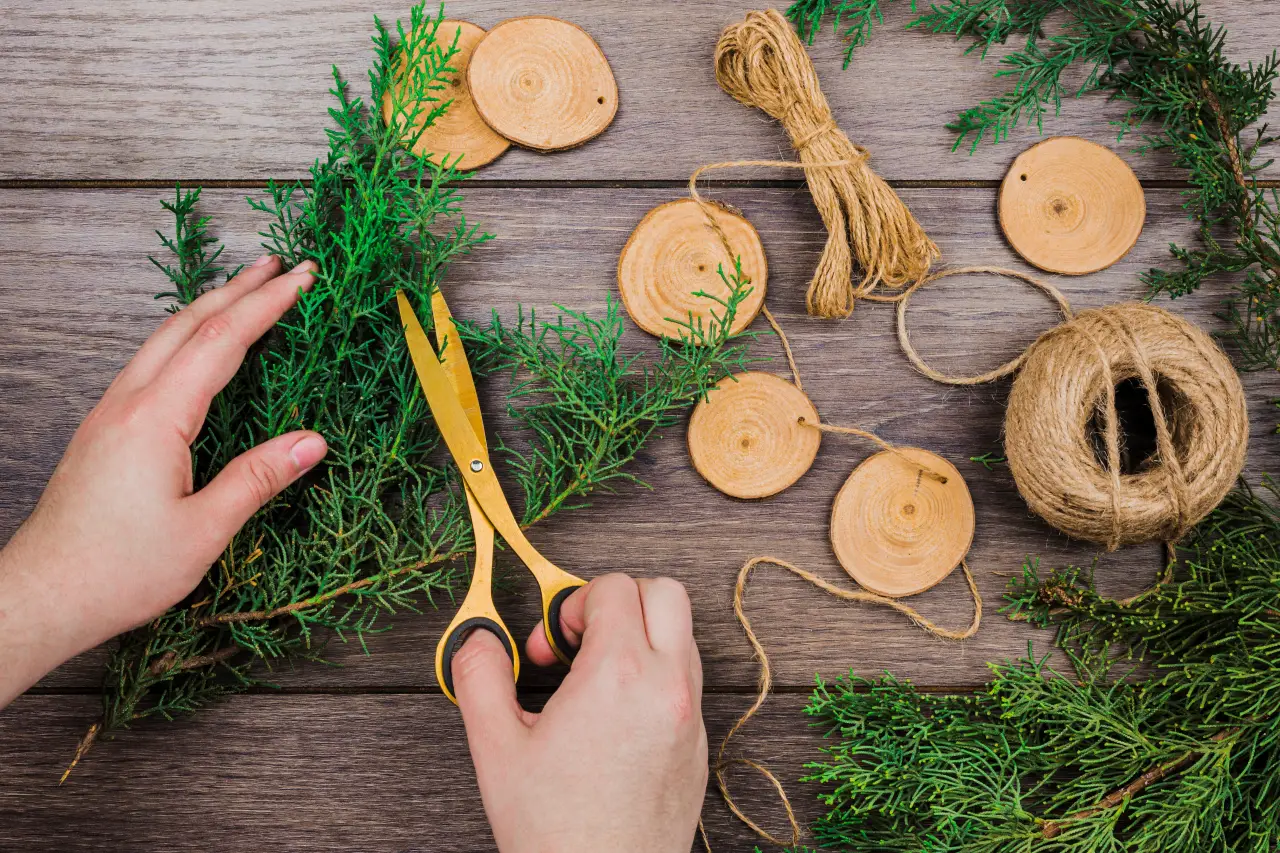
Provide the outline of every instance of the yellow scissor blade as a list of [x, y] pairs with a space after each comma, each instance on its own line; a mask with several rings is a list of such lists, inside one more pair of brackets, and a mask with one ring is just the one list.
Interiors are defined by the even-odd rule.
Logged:
[[437, 348], [443, 348], [443, 366], [448, 374], [456, 394], [481, 444], [487, 444], [478, 395], [463, 345], [442, 292], [437, 288], [432, 297], [432, 306]]
[[[406, 342], [423, 390], [441, 433], [459, 465], [465, 468], [472, 459], [487, 458], [487, 448], [472, 424], [471, 419], [453, 385], [454, 379], [441, 363], [430, 343], [411, 305], [403, 292], [398, 290], [397, 297], [400, 314], [405, 330]], [[478, 416], [478, 404], [474, 408]]]

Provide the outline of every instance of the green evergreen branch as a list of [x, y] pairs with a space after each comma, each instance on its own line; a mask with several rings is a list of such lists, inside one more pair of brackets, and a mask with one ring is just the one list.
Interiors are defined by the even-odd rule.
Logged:
[[[830, 811], [813, 828], [821, 844], [866, 851], [1007, 851], [1096, 850], [1135, 851], [1274, 850], [1280, 839], [1276, 787], [1280, 782], [1280, 517], [1273, 484], [1266, 480], [1267, 500], [1242, 487], [1192, 533], [1179, 549], [1179, 562], [1153, 589], [1125, 602], [1099, 595], [1090, 570], [1068, 569], [1042, 574], [1034, 562], [1010, 585], [1005, 613], [1058, 632], [1056, 642], [1074, 666], [1069, 678], [1047, 667], [1047, 658], [1032, 657], [992, 667], [993, 680], [977, 695], [925, 695], [889, 676], [871, 681], [850, 675], [830, 685], [820, 680], [807, 710], [830, 733], [823, 760], [810, 764], [808, 780], [825, 785], [821, 798]], [[1138, 665], [1151, 672], [1145, 679], [1132, 678]]]
[[[848, 67], [857, 48], [868, 42], [874, 25], [884, 24], [880, 0], [795, 0], [785, 13], [787, 18], [794, 23], [802, 38], [811, 44], [815, 35], [821, 28], [822, 19], [829, 13], [833, 13], [833, 29], [847, 44], [844, 60], [844, 67]], [[916, 0], [911, 0], [911, 11], [916, 12]]]
[[[1271, 162], [1265, 151], [1276, 140], [1258, 123], [1272, 102], [1280, 61], [1275, 52], [1257, 64], [1239, 65], [1225, 59], [1225, 32], [1203, 18], [1195, 0], [944, 0], [907, 25], [971, 41], [968, 51], [986, 52], [1017, 34], [1026, 38], [1021, 47], [1002, 57], [996, 77], [1012, 81], [1011, 90], [961, 112], [948, 127], [956, 132], [955, 148], [967, 143], [975, 151], [985, 137], [999, 143], [1023, 122], [1043, 131], [1046, 114], [1059, 112], [1064, 98], [1100, 91], [1128, 106], [1118, 125], [1121, 138], [1134, 127], [1145, 126], [1141, 151], [1166, 151], [1191, 184], [1183, 206], [1200, 224], [1198, 247], [1170, 246], [1178, 267], [1173, 270], [1152, 269], [1142, 276], [1151, 296], [1163, 293], [1175, 298], [1193, 292], [1214, 276], [1230, 276], [1235, 290], [1220, 313], [1242, 369], [1280, 368], [1280, 195], [1259, 186], [1257, 177]], [[801, 33], [811, 38], [832, 5], [826, 0], [804, 0], [792, 7]], [[1084, 82], [1069, 86], [1064, 75], [1078, 66], [1085, 70]], [[1053, 13], [1062, 13], [1062, 27], [1051, 32], [1044, 24]]]
[[[77, 761], [97, 736], [150, 716], [172, 719], [261, 681], [261, 669], [299, 660], [321, 660], [329, 637], [362, 643], [392, 615], [417, 609], [454, 590], [462, 561], [475, 548], [459, 476], [448, 458], [409, 360], [394, 298], [403, 289], [429, 326], [431, 296], [452, 259], [488, 239], [460, 214], [459, 172], [449, 162], [432, 162], [411, 153], [414, 140], [442, 114], [456, 46], [435, 41], [443, 11], [431, 17], [418, 4], [406, 26], [376, 24], [369, 102], [355, 94], [335, 67], [327, 153], [311, 166], [308, 182], [271, 183], [249, 206], [267, 217], [261, 245], [290, 265], [309, 259], [319, 266], [315, 285], [261, 342], [213, 405], [193, 449], [195, 487], [202, 487], [232, 458], [265, 439], [302, 427], [321, 432], [330, 444], [326, 461], [249, 520], [188, 600], [119, 640], [104, 673], [103, 716], [82, 742]], [[729, 334], [734, 312], [751, 288], [740, 272], [727, 278], [720, 312], [706, 325], [689, 318], [682, 339], [664, 342], [652, 363], [621, 352], [621, 313], [611, 301], [603, 321], [569, 311], [552, 323], [521, 319], [514, 327], [461, 325], [474, 363], [513, 371], [522, 378], [511, 396], [512, 415], [532, 434], [528, 452], [513, 455], [510, 469], [524, 489], [526, 525], [582, 504], [588, 494], [634, 478], [626, 469], [648, 438], [745, 360], [742, 341]], [[174, 217], [174, 234], [160, 239], [177, 261], [160, 267], [174, 287], [164, 295], [175, 309], [197, 298], [223, 274], [207, 218], [198, 214], [199, 190], [179, 190], [164, 206]], [[389, 122], [380, 117], [384, 96], [391, 101]]]

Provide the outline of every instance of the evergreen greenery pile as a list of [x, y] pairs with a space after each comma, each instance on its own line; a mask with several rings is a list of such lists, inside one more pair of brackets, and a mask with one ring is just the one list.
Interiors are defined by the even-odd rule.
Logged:
[[[262, 245], [290, 266], [308, 259], [319, 264], [316, 285], [258, 346], [213, 405], [193, 451], [197, 489], [238, 453], [275, 435], [305, 427], [326, 436], [330, 455], [313, 472], [263, 509], [243, 528], [189, 599], [122, 639], [106, 667], [103, 719], [86, 740], [144, 717], [175, 717], [258, 682], [263, 664], [321, 657], [328, 636], [362, 642], [387, 616], [449, 594], [474, 545], [459, 477], [438, 433], [410, 362], [395, 302], [397, 288], [410, 293], [420, 317], [430, 318], [430, 298], [451, 260], [487, 239], [461, 216], [456, 164], [428, 161], [410, 153], [418, 134], [444, 112], [455, 46], [435, 40], [439, 20], [416, 6], [407, 28], [377, 26], [370, 100], [356, 97], [335, 67], [328, 154], [311, 167], [309, 181], [268, 185], [265, 198], [248, 202], [270, 218]], [[663, 340], [648, 360], [621, 351], [621, 309], [611, 301], [602, 320], [568, 311], [548, 322], [522, 312], [515, 323], [460, 324], [477, 375], [505, 371], [514, 377], [507, 410], [522, 434], [518, 447], [502, 447], [524, 499], [515, 509], [529, 526], [560, 510], [583, 506], [585, 496], [635, 478], [626, 469], [647, 440], [722, 378], [745, 364], [744, 346], [729, 333], [736, 309], [751, 289], [739, 268], [726, 275], [727, 293], [710, 323], [687, 321], [680, 341]], [[161, 238], [177, 260], [161, 266], [173, 285], [165, 296], [176, 307], [191, 301], [223, 273], [207, 220], [196, 213], [200, 191], [179, 191], [165, 207], [175, 216], [175, 235]], [[394, 101], [392, 120], [385, 125], [377, 107], [389, 90]]]
[[[1185, 209], [1201, 225], [1198, 247], [1170, 246], [1180, 265], [1174, 270], [1153, 269], [1143, 277], [1152, 295], [1185, 296], [1215, 276], [1230, 276], [1236, 293], [1224, 303], [1223, 318], [1243, 369], [1280, 368], [1280, 195], [1259, 185], [1257, 175], [1271, 163], [1264, 151], [1275, 140], [1259, 122], [1274, 98], [1273, 84], [1280, 70], [1276, 53], [1246, 67], [1225, 59], [1226, 32], [1203, 18], [1195, 0], [942, 0], [917, 16], [908, 26], [973, 40], [969, 49], [985, 56], [989, 49], [1021, 36], [1021, 47], [1004, 54], [996, 76], [1013, 84], [1007, 92], [962, 112], [950, 125], [958, 147], [966, 142], [974, 149], [988, 136], [998, 143], [1023, 121], [1042, 130], [1046, 113], [1059, 111], [1064, 96], [1103, 92], [1129, 107], [1119, 123], [1121, 137], [1135, 127], [1144, 127], [1142, 150], [1167, 152], [1176, 166], [1186, 171]], [[828, 14], [849, 43], [846, 63], [880, 18], [880, 0], [796, 0], [787, 13], [810, 41]], [[1082, 82], [1068, 83], [1075, 68], [1084, 69]]]
[[1097, 593], [1090, 571], [1069, 568], [1042, 576], [1034, 562], [1010, 586], [1005, 611], [1012, 618], [1057, 628], [1057, 643], [1072, 664], [1070, 676], [1053, 671], [1042, 657], [992, 666], [992, 682], [976, 695], [929, 695], [889, 676], [871, 682], [851, 675], [830, 685], [820, 682], [807, 709], [836, 739], [808, 778], [828, 786], [822, 800], [831, 808], [813, 829], [821, 845], [868, 851], [1134, 851], [1164, 853], [1222, 850], [1274, 853], [1280, 843], [1280, 514], [1271, 482], [1268, 500], [1244, 488], [1230, 496], [1179, 548], [1179, 560], [1154, 588], [1130, 601], [1115, 601]]

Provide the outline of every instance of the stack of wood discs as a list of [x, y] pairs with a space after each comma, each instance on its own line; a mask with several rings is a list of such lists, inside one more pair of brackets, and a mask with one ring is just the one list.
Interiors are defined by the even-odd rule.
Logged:
[[[447, 111], [422, 133], [413, 150], [421, 156], [447, 160], [464, 168], [478, 168], [497, 159], [512, 143], [545, 153], [575, 147], [601, 134], [613, 120], [618, 107], [618, 88], [607, 59], [593, 38], [576, 25], [551, 17], [532, 16], [509, 19], [488, 31], [466, 21], [441, 21], [435, 42], [442, 46], [456, 43], [457, 51], [449, 63], [456, 73], [442, 99], [452, 99]], [[393, 119], [392, 92], [387, 92], [382, 105], [384, 118], [389, 124]]]

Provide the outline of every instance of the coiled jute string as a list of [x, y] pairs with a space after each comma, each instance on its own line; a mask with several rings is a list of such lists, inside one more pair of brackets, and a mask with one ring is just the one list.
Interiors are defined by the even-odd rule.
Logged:
[[[716, 78], [722, 89], [744, 105], [759, 108], [781, 123], [798, 154], [815, 204], [829, 235], [805, 299], [810, 314], [829, 318], [849, 316], [858, 298], [869, 298], [880, 285], [895, 290], [923, 279], [940, 252], [892, 188], [868, 166], [869, 152], [851, 142], [836, 124], [810, 59], [788, 20], [775, 10], [749, 12], [743, 21], [725, 28], [715, 50]], [[853, 284], [854, 258], [863, 272], [860, 282]], [[770, 161], [746, 161], [735, 165], [778, 165]]]
[[[1068, 321], [1043, 333], [1026, 351], [1008, 363], [978, 376], [953, 376], [931, 369], [911, 344], [905, 317], [911, 294], [939, 274], [907, 290], [897, 306], [897, 334], [903, 350], [914, 367], [929, 378], [951, 385], [977, 385], [1017, 372], [1009, 398], [1004, 427], [1006, 454], [1017, 488], [1031, 510], [1067, 535], [1104, 545], [1108, 549], [1151, 541], [1175, 542], [1219, 504], [1237, 480], [1247, 455], [1248, 417], [1244, 390], [1230, 360], [1204, 331], [1167, 310], [1144, 303], [1122, 303], [1072, 314], [1063, 296], [1044, 282], [1037, 285], [1056, 299]], [[1116, 386], [1137, 379], [1144, 390], [1155, 428], [1156, 452], [1135, 473], [1125, 473], [1122, 462], [1124, 438], [1116, 405]], [[1102, 449], [1097, 450], [1090, 434], [1096, 432]]]

